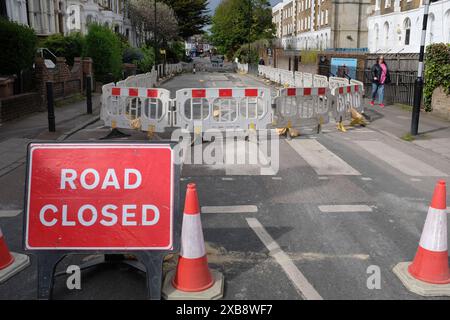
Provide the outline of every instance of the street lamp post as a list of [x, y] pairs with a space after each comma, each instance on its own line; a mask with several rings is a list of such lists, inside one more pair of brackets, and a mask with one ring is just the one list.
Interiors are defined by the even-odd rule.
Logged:
[[247, 60], [248, 66], [250, 69], [250, 54], [251, 44], [250, 46], [251, 38], [251, 29], [253, 20], [252, 13], [252, 0], [248, 0], [249, 8], [249, 21], [250, 21], [248, 30], [248, 51]]
[[423, 82], [424, 63], [425, 43], [428, 18], [428, 14], [429, 10], [430, 0], [424, 0], [424, 13], [422, 30], [421, 39], [421, 44], [419, 56], [419, 61], [418, 72], [417, 77], [415, 81], [414, 92], [414, 98], [412, 114], [411, 133], [414, 136], [418, 135], [418, 130], [420, 114], [420, 108], [422, 99], [424, 80]]

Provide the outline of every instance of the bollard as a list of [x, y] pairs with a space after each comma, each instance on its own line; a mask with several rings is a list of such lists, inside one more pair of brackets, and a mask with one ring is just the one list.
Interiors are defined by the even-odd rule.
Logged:
[[93, 113], [92, 108], [92, 78], [91, 76], [87, 76], [86, 79], [86, 100], [87, 110], [87, 114], [91, 114]]
[[49, 132], [54, 132], [56, 131], [55, 118], [54, 106], [53, 89], [53, 82], [46, 82], [47, 96], [48, 119], [48, 124]]

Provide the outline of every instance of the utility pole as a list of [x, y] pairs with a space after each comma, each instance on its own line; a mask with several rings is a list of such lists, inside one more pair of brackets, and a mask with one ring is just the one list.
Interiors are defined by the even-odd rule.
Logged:
[[424, 80], [423, 82], [424, 63], [425, 43], [426, 39], [426, 35], [428, 16], [429, 10], [430, 0], [424, 0], [424, 11], [422, 31], [421, 38], [421, 44], [419, 56], [419, 61], [418, 72], [417, 77], [415, 81], [414, 92], [414, 98], [412, 114], [411, 135], [415, 136], [418, 135], [418, 130], [420, 114], [420, 108], [422, 99]]
[[157, 72], [157, 81], [159, 78], [159, 72], [158, 65], [159, 57], [158, 52], [157, 33], [157, 0], [154, 0], [154, 35], [153, 33], [154, 41], [154, 45], [155, 63], [155, 69]]

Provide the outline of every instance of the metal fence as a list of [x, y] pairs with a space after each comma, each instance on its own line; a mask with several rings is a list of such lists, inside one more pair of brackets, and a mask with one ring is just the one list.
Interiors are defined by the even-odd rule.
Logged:
[[[385, 85], [385, 101], [389, 104], [398, 103], [408, 105], [412, 105], [413, 103], [414, 83], [418, 74], [413, 71], [390, 71], [391, 83]], [[370, 98], [372, 89], [372, 77], [370, 68], [363, 69], [359, 69], [348, 67], [344, 70], [340, 69], [333, 73], [330, 66], [319, 65], [319, 74], [327, 76], [335, 76], [358, 80], [364, 83], [366, 97]]]

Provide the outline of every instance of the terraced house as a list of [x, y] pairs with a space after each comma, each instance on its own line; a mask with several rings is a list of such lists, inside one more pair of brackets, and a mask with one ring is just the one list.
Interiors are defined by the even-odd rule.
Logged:
[[[368, 19], [369, 39], [368, 44], [370, 53], [418, 53], [420, 49], [421, 32], [422, 28], [424, 9], [424, 5], [423, 0], [373, 0], [370, 9], [371, 14]], [[441, 42], [450, 43], [450, 0], [439, 0], [430, 4], [426, 38], [426, 44], [437, 43]]]
[[285, 0], [273, 7], [273, 21], [276, 25], [277, 29], [277, 36], [282, 42], [283, 48], [294, 50], [306, 50], [310, 49], [315, 50], [338, 49], [342, 50], [359, 48], [364, 51], [367, 47], [367, 13], [371, 4], [369, 0]]

